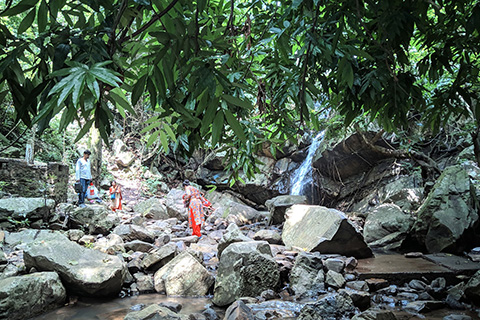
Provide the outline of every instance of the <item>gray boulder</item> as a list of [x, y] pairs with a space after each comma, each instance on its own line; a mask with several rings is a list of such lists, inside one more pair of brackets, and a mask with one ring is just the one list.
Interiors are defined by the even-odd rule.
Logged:
[[66, 291], [57, 273], [53, 272], [40, 272], [19, 276], [15, 276], [0, 280], [0, 318], [14, 320], [28, 319], [50, 310], [63, 306], [66, 299]]
[[67, 289], [76, 294], [87, 296], [111, 296], [116, 295], [120, 291], [127, 273], [127, 269], [125, 263], [116, 256], [109, 255], [96, 250], [86, 248], [71, 241], [66, 237], [60, 234], [55, 234], [55, 238], [38, 238], [25, 246], [24, 253], [24, 257], [25, 265], [27, 269], [34, 267], [38, 270], [45, 271], [54, 271], [58, 273]]
[[319, 319], [326, 320], [349, 319], [354, 315], [356, 310], [352, 300], [345, 292], [340, 292], [327, 295], [316, 302], [307, 304], [303, 307], [298, 318], [300, 320], [308, 320]]
[[231, 194], [225, 193], [221, 193], [213, 191], [208, 193], [207, 196], [210, 201], [215, 209], [214, 216], [218, 218], [222, 218], [226, 219], [230, 223], [234, 223], [238, 225], [242, 225], [255, 223], [261, 221], [265, 220], [265, 214], [247, 205], [239, 199]]
[[384, 204], [379, 206], [367, 216], [365, 223], [363, 232], [365, 240], [371, 247], [381, 247], [388, 250], [398, 249], [407, 236], [413, 224], [413, 219], [410, 215], [403, 212], [397, 205], [391, 204]]
[[177, 320], [188, 319], [187, 317], [183, 317], [167, 308], [161, 306], [157, 304], [152, 304], [154, 305], [150, 305], [139, 311], [133, 311], [128, 313], [124, 318], [124, 320], [144, 320], [148, 319], [161, 320]]
[[354, 316], [353, 316], [352, 320], [397, 320], [397, 317], [395, 316], [393, 312], [384, 310], [377, 310], [371, 309], [363, 312]]
[[281, 236], [279, 232], [275, 230], [263, 229], [258, 231], [254, 234], [253, 239], [259, 241], [266, 241], [271, 244], [281, 244], [282, 242]]
[[123, 224], [116, 227], [112, 232], [122, 237], [123, 241], [128, 242], [136, 240], [145, 241], [143, 242], [153, 243], [155, 239], [154, 235], [149, 231], [145, 228], [140, 226]]
[[102, 205], [89, 205], [83, 208], [76, 207], [71, 204], [69, 208], [64, 208], [68, 214], [69, 217], [68, 224], [70, 228], [85, 228], [91, 234], [105, 234], [112, 230], [115, 226], [119, 224], [120, 220], [113, 212]]
[[353, 256], [357, 258], [364, 258], [372, 256], [372, 252], [365, 242], [361, 234], [341, 211], [320, 206], [300, 205], [294, 205], [286, 211], [286, 221], [283, 228], [282, 235], [282, 240], [287, 247], [297, 247], [309, 252], [317, 251], [323, 253], [336, 253], [347, 256]]
[[165, 293], [169, 296], [205, 296], [214, 282], [214, 278], [200, 262], [188, 252], [184, 251], [169, 262], [155, 273], [154, 278], [155, 290], [161, 293]]
[[226, 309], [224, 320], [255, 320], [255, 317], [252, 311], [243, 301], [239, 300], [237, 300]]
[[318, 297], [321, 293], [325, 291], [325, 274], [323, 270], [323, 265], [322, 260], [318, 253], [311, 254], [313, 253], [300, 252], [297, 256], [293, 267], [290, 273], [290, 284], [297, 297], [301, 298], [314, 297]]
[[134, 211], [140, 213], [143, 217], [152, 218], [158, 220], [162, 220], [170, 218], [167, 213], [167, 208], [161, 200], [157, 198], [150, 198], [150, 199], [137, 203], [134, 207]]
[[478, 202], [475, 195], [475, 189], [465, 169], [461, 165], [446, 168], [438, 179], [427, 198], [418, 210], [417, 215], [418, 218], [414, 226], [415, 236], [420, 243], [425, 245], [428, 252], [435, 253], [443, 251], [456, 252], [461, 251], [465, 245], [459, 241], [466, 232], [473, 227], [478, 220], [478, 214], [476, 208], [478, 208]]
[[159, 248], [154, 250], [149, 253], [143, 258], [142, 263], [142, 267], [149, 270], [153, 271], [157, 270], [165, 265], [174, 258], [178, 251], [177, 246], [173, 243], [169, 243]]
[[167, 212], [168, 216], [172, 218], [176, 218], [181, 221], [187, 220], [187, 210], [184, 205], [182, 196], [185, 194], [185, 191], [180, 189], [171, 189], [169, 193], [167, 194], [166, 199], [166, 204]]
[[276, 261], [273, 259], [270, 247], [267, 242], [261, 241], [250, 241], [233, 243], [224, 250], [220, 259], [217, 276], [215, 282], [213, 303], [219, 306], [225, 306], [244, 296], [258, 296], [264, 291], [275, 287], [279, 280], [279, 271]]
[[265, 204], [269, 211], [268, 224], [282, 224], [285, 220], [285, 213], [287, 209], [296, 204], [307, 204], [307, 200], [306, 196], [298, 195], [282, 195], [266, 201]]
[[249, 241], [253, 240], [243, 234], [236, 224], [230, 224], [227, 228], [225, 233], [220, 240], [218, 244], [218, 257], [220, 257], [223, 251], [231, 244], [237, 242]]
[[37, 220], [41, 220], [48, 221], [51, 212], [55, 206], [55, 202], [53, 199], [35, 198], [26, 198], [21, 197], [17, 198], [10, 198], [0, 199], [0, 222], [11, 220], [18, 221], [19, 224], [25, 221], [31, 222]]
[[124, 244], [125, 249], [126, 251], [133, 250], [131, 251], [149, 252], [155, 249], [156, 248], [153, 244], [139, 240], [134, 240]]

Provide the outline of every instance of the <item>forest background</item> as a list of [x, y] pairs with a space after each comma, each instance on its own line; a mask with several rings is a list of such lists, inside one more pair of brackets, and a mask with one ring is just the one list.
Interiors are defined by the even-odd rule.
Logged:
[[168, 154], [170, 158], [187, 159], [199, 148], [226, 152], [227, 169], [231, 174], [231, 184], [254, 175], [258, 162], [254, 153], [268, 145], [273, 153], [287, 143], [298, 143], [305, 133], [327, 129], [327, 136], [344, 136], [352, 130], [362, 131], [370, 128], [394, 134], [401, 144], [395, 155], [428, 161], [429, 157], [419, 150], [427, 143], [441, 143], [446, 148], [473, 145], [478, 163], [480, 159], [479, 122], [480, 118], [479, 85], [480, 2], [471, 0], [397, 0], [385, 1], [363, 0], [333, 1], [309, 0], [280, 1], [260, 0], [170, 0], [1, 0], [0, 8], [0, 156], [22, 156], [27, 145], [35, 147], [36, 160], [73, 162], [78, 156], [77, 144], [86, 134], [94, 155], [94, 166], [100, 172], [102, 144], [110, 145], [114, 138], [121, 138], [141, 152], [143, 163], [153, 164]]

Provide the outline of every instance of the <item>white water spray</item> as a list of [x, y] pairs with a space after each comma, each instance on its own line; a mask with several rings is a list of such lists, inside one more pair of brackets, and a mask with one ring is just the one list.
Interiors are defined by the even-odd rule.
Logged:
[[311, 182], [313, 178], [312, 173], [312, 162], [316, 151], [320, 145], [324, 138], [325, 130], [317, 134], [317, 135], [313, 140], [309, 148], [308, 153], [306, 158], [299, 168], [295, 172], [292, 177], [291, 182], [291, 195], [301, 195], [303, 187], [307, 184]]

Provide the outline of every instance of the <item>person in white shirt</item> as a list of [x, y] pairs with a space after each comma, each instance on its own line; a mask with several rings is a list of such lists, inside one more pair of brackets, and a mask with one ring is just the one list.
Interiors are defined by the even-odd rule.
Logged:
[[82, 158], [79, 158], [76, 163], [75, 175], [76, 181], [81, 183], [82, 191], [79, 195], [79, 199], [78, 204], [81, 207], [85, 207], [85, 196], [88, 186], [90, 183], [92, 178], [91, 173], [91, 167], [89, 158], [91, 154], [90, 150], [85, 150]]

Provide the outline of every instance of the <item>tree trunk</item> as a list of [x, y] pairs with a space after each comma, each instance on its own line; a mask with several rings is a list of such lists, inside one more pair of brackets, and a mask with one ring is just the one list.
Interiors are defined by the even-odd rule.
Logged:
[[34, 153], [36, 134], [37, 126], [38, 125], [34, 124], [31, 129], [31, 132], [30, 137], [27, 142], [26, 146], [25, 161], [30, 164], [33, 164], [34, 162]]
[[101, 174], [102, 156], [102, 141], [99, 130], [93, 126], [92, 126], [90, 130], [90, 149], [92, 153], [90, 157], [91, 166], [92, 174], [92, 179], [94, 184], [98, 185], [100, 178]]

